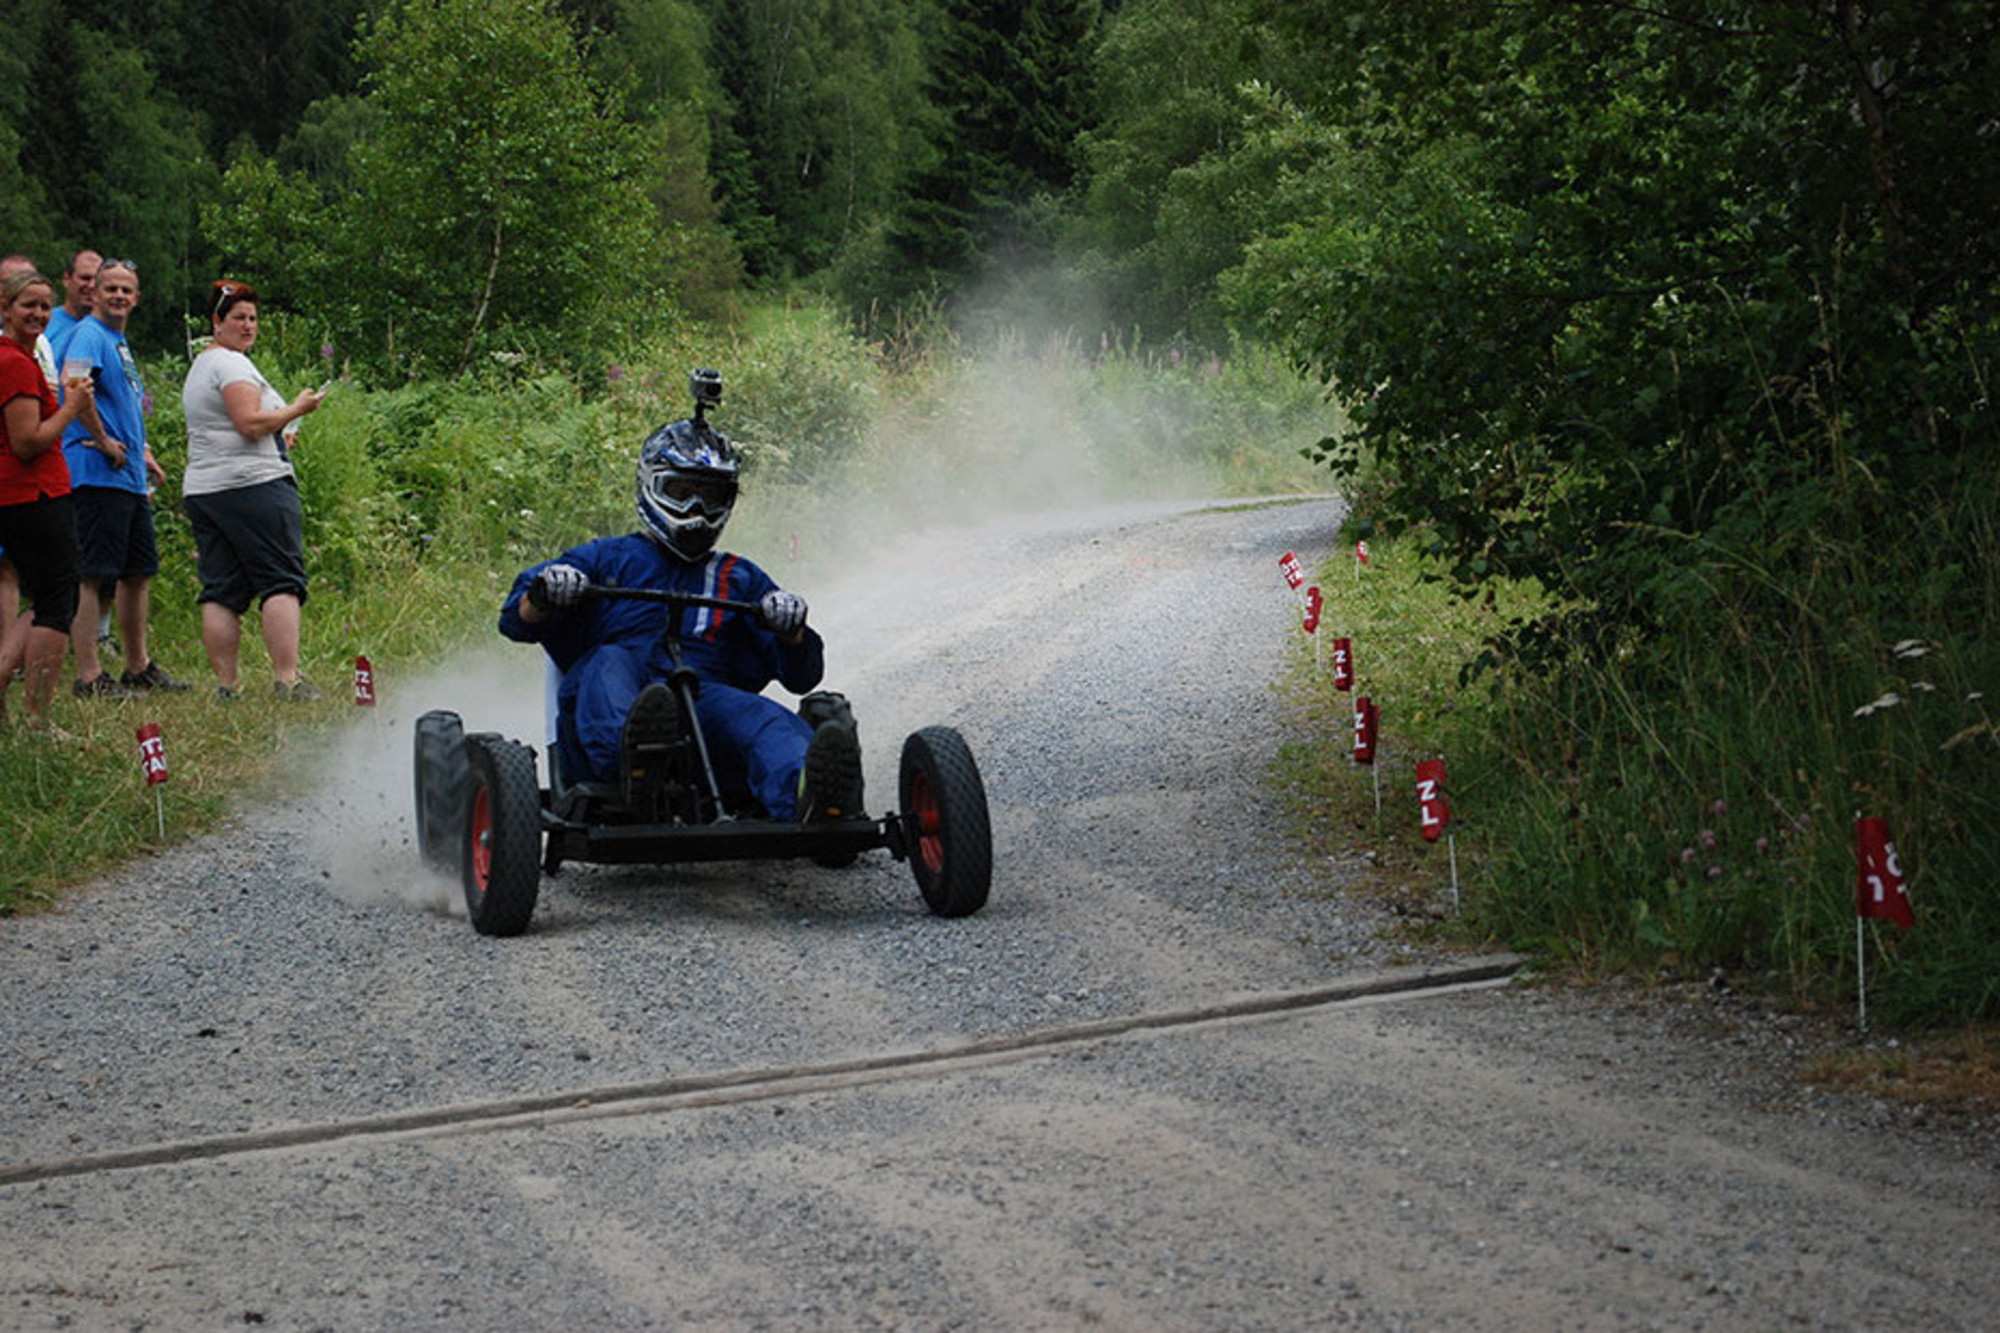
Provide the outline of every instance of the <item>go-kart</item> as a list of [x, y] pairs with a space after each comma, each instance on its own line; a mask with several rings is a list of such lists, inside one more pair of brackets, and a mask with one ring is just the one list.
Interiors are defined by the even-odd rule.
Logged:
[[[572, 780], [559, 731], [558, 677], [551, 666], [547, 696], [549, 784], [539, 786], [534, 748], [494, 733], [467, 733], [455, 711], [426, 711], [414, 724], [414, 788], [418, 847], [425, 862], [461, 879], [471, 924], [482, 934], [507, 937], [526, 931], [538, 899], [540, 875], [569, 862], [606, 864], [673, 863], [744, 859], [810, 858], [827, 867], [848, 866], [863, 852], [886, 848], [895, 859], [908, 861], [925, 904], [936, 916], [961, 917], [979, 911], [988, 898], [991, 870], [990, 820], [983, 782], [968, 746], [955, 728], [929, 725], [907, 736], [900, 757], [899, 794], [904, 813], [803, 823], [773, 819], [749, 793], [720, 782], [700, 725], [700, 682], [681, 657], [680, 623], [687, 608], [711, 607], [755, 617], [757, 604], [659, 590], [591, 587], [587, 596], [637, 599], [664, 604], [662, 637], [672, 668], [667, 681], [679, 701], [679, 733], [644, 756], [650, 778], [640, 790], [631, 783]], [[799, 713], [817, 726], [842, 717], [848, 707], [842, 696], [820, 692], [801, 699]]]

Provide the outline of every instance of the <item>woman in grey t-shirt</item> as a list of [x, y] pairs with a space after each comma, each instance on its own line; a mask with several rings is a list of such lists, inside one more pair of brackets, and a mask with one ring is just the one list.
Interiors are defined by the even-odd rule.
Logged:
[[248, 358], [258, 334], [258, 294], [247, 284], [224, 280], [211, 286], [212, 343], [194, 359], [182, 392], [189, 445], [182, 497], [197, 546], [203, 642], [218, 681], [218, 697], [231, 700], [239, 695], [238, 657], [242, 615], [254, 599], [260, 603], [262, 636], [270, 656], [279, 697], [309, 701], [320, 696], [298, 671], [301, 609], [307, 595], [301, 507], [289, 453], [299, 419], [319, 408], [324, 391], [303, 389], [287, 404]]

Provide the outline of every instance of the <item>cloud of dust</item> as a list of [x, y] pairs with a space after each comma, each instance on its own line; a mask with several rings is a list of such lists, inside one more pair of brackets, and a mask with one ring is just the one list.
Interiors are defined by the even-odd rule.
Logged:
[[[1016, 537], [1055, 527], [1112, 503], [1193, 502], [1212, 497], [1211, 479], [1172, 449], [1156, 447], [1181, 427], [1158, 395], [1138, 393], [1143, 376], [1098, 373], [1105, 347], [1083, 347], [1069, 334], [1001, 338], [991, 353], [908, 378], [909, 397], [880, 404], [874, 438], [832, 475], [807, 486], [750, 480], [740, 498], [726, 543], [820, 604], [813, 617], [850, 662], [868, 646], [834, 638], [873, 619], [860, 606], [907, 598], [930, 574], [986, 558], [978, 530], [1000, 522]], [[460, 886], [421, 864], [415, 836], [412, 757], [415, 718], [431, 708], [455, 710], [468, 731], [495, 731], [542, 748], [544, 660], [538, 651], [495, 636], [423, 680], [398, 680], [394, 663], [376, 661], [378, 707], [362, 710], [326, 756], [307, 844], [334, 892], [349, 902], [395, 904], [463, 915]], [[728, 430], [727, 398], [717, 423]], [[1121, 402], [1120, 382], [1134, 397]]]
[[414, 819], [414, 739], [416, 718], [432, 708], [459, 712], [467, 732], [495, 731], [541, 747], [543, 660], [538, 649], [502, 641], [496, 635], [492, 645], [464, 654], [431, 676], [411, 681], [397, 680], [394, 664], [374, 660], [377, 705], [353, 710], [355, 717], [321, 758], [314, 784], [313, 815], [302, 841], [334, 894], [356, 905], [399, 904], [442, 913], [465, 914], [458, 881], [428, 868], [419, 856]]

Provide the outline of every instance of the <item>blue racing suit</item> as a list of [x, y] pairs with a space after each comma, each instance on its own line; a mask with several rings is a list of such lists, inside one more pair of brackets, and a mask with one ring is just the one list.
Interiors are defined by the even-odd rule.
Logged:
[[[539, 571], [560, 562], [581, 569], [593, 585], [670, 590], [754, 604], [778, 586], [762, 569], [738, 555], [716, 551], [694, 564], [680, 559], [641, 532], [591, 541], [519, 573], [501, 610], [499, 632], [514, 641], [540, 643], [564, 676], [558, 693], [559, 735], [570, 774], [587, 780], [610, 781], [618, 777], [623, 726], [632, 703], [647, 683], [666, 680], [672, 666], [661, 636], [671, 606], [629, 599], [592, 598], [572, 607], [551, 609], [548, 619], [530, 625], [519, 615], [522, 601]], [[824, 642], [809, 625], [797, 645], [783, 643], [751, 615], [717, 608], [680, 609], [683, 659], [700, 681], [697, 714], [723, 789], [748, 790], [774, 819], [796, 819], [797, 785], [812, 727], [792, 709], [760, 693], [774, 681], [798, 695], [815, 689], [824, 674]]]

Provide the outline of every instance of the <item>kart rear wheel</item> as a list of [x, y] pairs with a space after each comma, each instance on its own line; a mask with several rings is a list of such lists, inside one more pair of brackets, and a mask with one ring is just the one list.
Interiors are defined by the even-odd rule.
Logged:
[[992, 856], [989, 812], [982, 779], [969, 749], [958, 731], [947, 727], [927, 727], [909, 735], [902, 750], [899, 785], [901, 802], [911, 833], [909, 858], [915, 881], [930, 911], [941, 917], [962, 917], [977, 912], [988, 901]]
[[471, 924], [481, 935], [512, 936], [526, 931], [537, 900], [540, 870], [540, 797], [533, 754], [527, 747], [495, 736], [481, 735], [469, 739], [470, 775], [463, 822], [463, 886]]
[[462, 841], [458, 834], [464, 811], [470, 771], [461, 719], [455, 712], [433, 710], [418, 717], [415, 728], [414, 755], [415, 822], [418, 850], [425, 864], [446, 872], [456, 869]]

